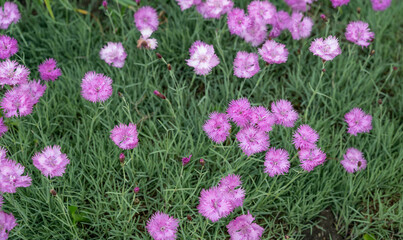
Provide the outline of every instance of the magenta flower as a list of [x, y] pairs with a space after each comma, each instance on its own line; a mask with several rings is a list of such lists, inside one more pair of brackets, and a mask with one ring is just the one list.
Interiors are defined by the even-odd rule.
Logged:
[[279, 36], [283, 30], [287, 29], [290, 23], [291, 19], [290, 15], [286, 12], [281, 10], [276, 13], [272, 22], [272, 28], [269, 34], [270, 39], [271, 38], [275, 38]]
[[371, 0], [373, 10], [378, 11], [383, 11], [387, 9], [390, 5], [391, 4], [391, 0]]
[[368, 27], [368, 23], [360, 21], [356, 21], [354, 22], [350, 22], [347, 26], [345, 35], [347, 40], [356, 44], [363, 47], [367, 47], [374, 38], [375, 35], [372, 31], [371, 33]]
[[232, 203], [228, 199], [223, 197], [221, 192], [218, 187], [213, 187], [207, 190], [202, 189], [197, 208], [200, 214], [213, 222], [217, 222], [220, 219], [227, 216], [232, 212], [233, 208]]
[[30, 73], [29, 69], [22, 65], [19, 65], [16, 61], [12, 61], [8, 59], [0, 63], [0, 84], [1, 86], [8, 85], [15, 85], [25, 83], [28, 81], [28, 77]]
[[14, 38], [4, 35], [0, 35], [0, 59], [5, 59], [9, 58], [18, 52], [18, 42]]
[[300, 160], [301, 164], [300, 165], [304, 170], [309, 172], [313, 170], [316, 166], [323, 164], [326, 160], [326, 154], [319, 148], [315, 148], [311, 149], [301, 149], [298, 153]]
[[0, 239], [2, 240], [4, 240], [8, 239], [9, 233], [15, 226], [17, 226], [16, 220], [14, 216], [12, 214], [8, 214], [2, 211], [0, 211]]
[[28, 115], [32, 113], [33, 107], [36, 103], [37, 101], [29, 92], [25, 90], [21, 87], [18, 87], [13, 89], [6, 92], [4, 97], [1, 102], [0, 105], [4, 112], [6, 117], [11, 117], [13, 116], [20, 117]]
[[255, 47], [258, 46], [263, 43], [267, 36], [267, 28], [265, 23], [258, 21], [254, 18], [250, 17], [250, 25], [240, 35], [246, 42], [251, 43], [251, 45]]
[[192, 156], [191, 154], [189, 157], [186, 157], [182, 158], [182, 165], [184, 166], [188, 164], [189, 163]]
[[235, 8], [230, 12], [228, 13], [227, 18], [227, 22], [229, 30], [231, 34], [235, 34], [241, 36], [242, 32], [243, 32], [250, 26], [251, 22], [250, 18], [249, 17], [245, 15], [245, 13], [243, 9]]
[[287, 61], [288, 55], [288, 51], [284, 44], [282, 44], [278, 43], [273, 40], [267, 40], [263, 45], [258, 51], [261, 56], [263, 60], [270, 64], [279, 64], [284, 63]]
[[284, 126], [285, 127], [293, 127], [295, 123], [298, 118], [298, 114], [294, 109], [292, 105], [289, 101], [281, 99], [276, 102], [271, 103], [271, 108], [272, 112], [276, 118], [276, 124], [279, 124]]
[[36, 153], [32, 159], [33, 161], [33, 165], [46, 177], [52, 178], [58, 176], [62, 176], [65, 172], [66, 167], [70, 162], [66, 154], [61, 152], [61, 147], [57, 145], [49, 146], [45, 147], [43, 151], [39, 153]]
[[340, 162], [343, 166], [347, 172], [352, 173], [365, 169], [367, 165], [367, 161], [364, 158], [362, 152], [357, 149], [353, 148], [349, 148], [343, 156], [344, 159]]
[[310, 4], [314, 1], [317, 1], [315, 0], [284, 0], [288, 6], [289, 5], [291, 7], [293, 11], [300, 12], [304, 12], [309, 10], [309, 6], [306, 4]]
[[239, 142], [240, 147], [247, 156], [267, 150], [270, 144], [269, 139], [269, 137], [267, 133], [256, 128], [251, 126], [252, 127], [246, 127], [242, 129], [237, 133], [236, 137]]
[[230, 133], [231, 126], [229, 122], [226, 114], [222, 113], [212, 112], [209, 117], [210, 119], [206, 121], [204, 125], [203, 124], [203, 129], [211, 140], [217, 143], [221, 143], [224, 142], [229, 135]]
[[111, 133], [110, 137], [117, 146], [122, 149], [132, 149], [138, 146], [138, 134], [136, 125], [132, 123], [130, 123], [127, 125], [120, 123], [121, 124], [115, 126], [111, 131]]
[[229, 103], [229, 105], [227, 109], [227, 113], [230, 119], [234, 122], [240, 127], [244, 127], [248, 125], [249, 123], [249, 117], [251, 110], [250, 104], [247, 98], [242, 98], [241, 99], [233, 100]]
[[250, 2], [247, 8], [248, 8], [248, 12], [249, 16], [260, 22], [264, 24], [272, 24], [273, 21], [276, 13], [276, 8], [273, 4], [268, 1], [262, 1], [256, 0], [251, 2]]
[[134, 20], [136, 27], [139, 31], [143, 31], [145, 29], [149, 29], [153, 32], [157, 30], [159, 24], [157, 11], [153, 8], [149, 6], [143, 6], [136, 11], [134, 15]]
[[277, 175], [283, 175], [284, 173], [288, 173], [290, 166], [290, 162], [288, 161], [289, 157], [289, 155], [287, 151], [283, 149], [280, 149], [270, 148], [268, 152], [267, 152], [265, 156], [265, 160], [264, 164], [265, 168], [264, 172], [268, 174], [271, 178]]
[[176, 0], [182, 11], [186, 10], [186, 9], [190, 8], [195, 5], [197, 5], [201, 3], [201, 0]]
[[251, 223], [256, 219], [249, 212], [245, 215], [241, 215], [234, 219], [226, 226], [228, 230], [229, 235], [231, 236], [231, 240], [257, 240], [261, 239], [262, 236], [264, 231], [264, 228], [255, 223]]
[[240, 207], [243, 205], [243, 201], [245, 197], [245, 191], [241, 187], [242, 181], [241, 183], [240, 176], [236, 175], [231, 175], [231, 174], [221, 179], [218, 188], [221, 193], [222, 197], [228, 200], [231, 204], [233, 209]]
[[0, 29], [7, 29], [11, 23], [17, 23], [21, 17], [20, 13], [18, 9], [18, 5], [12, 2], [5, 2], [3, 7], [0, 7]]
[[153, 239], [158, 240], [175, 240], [177, 236], [176, 235], [177, 229], [179, 225], [179, 220], [169, 216], [170, 215], [160, 212], [155, 212], [147, 222], [147, 224], [146, 228], [149, 233]]
[[194, 67], [195, 69], [196, 74], [201, 75], [206, 75], [210, 73], [213, 67], [217, 66], [220, 62], [220, 61], [216, 54], [215, 54], [213, 45], [209, 45], [201, 41], [197, 41], [195, 42], [194, 42], [189, 50], [190, 54], [190, 59], [187, 59], [187, 65], [191, 67]]
[[47, 86], [46, 85], [42, 85], [40, 81], [39, 80], [37, 81], [33, 80], [35, 81], [30, 81], [26, 83], [24, 83], [15, 88], [15, 92], [16, 91], [24, 92], [30, 96], [30, 99], [32, 104], [36, 104], [38, 103], [40, 98], [42, 97], [45, 92], [47, 88]]
[[98, 74], [95, 72], [87, 72], [82, 80], [81, 89], [82, 87], [81, 95], [82, 93], [83, 98], [89, 101], [94, 102], [103, 102], [110, 98], [112, 94], [112, 79], [102, 74]]
[[313, 129], [308, 125], [304, 124], [304, 125], [299, 126], [298, 130], [294, 133], [293, 138], [293, 142], [297, 150], [300, 149], [311, 149], [316, 148], [316, 142], [318, 141], [319, 137], [319, 136], [315, 130]]
[[103, 47], [100, 52], [100, 58], [106, 62], [108, 64], [118, 68], [122, 68], [124, 66], [125, 60], [127, 55], [123, 46], [121, 42], [116, 43], [112, 42], [108, 42], [108, 44]]
[[133, 192], [137, 194], [140, 190], [140, 188], [139, 187], [135, 187], [133, 191], [135, 191]]
[[248, 117], [251, 125], [257, 128], [262, 131], [267, 132], [271, 131], [276, 121], [276, 119], [274, 115], [268, 110], [264, 107], [263, 106], [260, 106], [256, 107], [252, 107]]
[[308, 17], [304, 17], [302, 13], [298, 12], [294, 12], [291, 17], [291, 21], [289, 26], [289, 30], [291, 33], [293, 39], [295, 40], [299, 40], [303, 38], [306, 38], [310, 36], [313, 24], [313, 23], [312, 19]]
[[1, 117], [0, 120], [0, 137], [4, 135], [4, 132], [5, 134], [8, 130], [8, 129], [7, 125], [4, 124], [3, 117]]
[[368, 114], [365, 113], [362, 109], [358, 108], [353, 108], [351, 111], [346, 114], [345, 115], [345, 120], [348, 125], [348, 131], [346, 131], [352, 135], [357, 136], [357, 133], [368, 133], [372, 128], [372, 116]]
[[351, 0], [330, 0], [332, 3], [333, 8], [335, 8], [339, 7], [343, 5], [347, 5], [350, 1]]
[[337, 56], [341, 54], [341, 50], [339, 46], [338, 40], [335, 36], [330, 36], [325, 39], [319, 38], [318, 38], [313, 41], [309, 49], [313, 54], [318, 56], [322, 58], [323, 60], [328, 61], [332, 60]]
[[234, 3], [230, 0], [206, 0], [205, 2], [201, 2], [201, 3], [197, 5], [197, 11], [205, 18], [213, 18], [218, 19], [223, 15], [229, 12], [230, 12], [233, 7]]
[[60, 68], [57, 68], [57, 63], [53, 58], [49, 58], [51, 59], [48, 59], [38, 66], [38, 70], [40, 74], [41, 79], [45, 81], [50, 81], [48, 80], [54, 81], [62, 74]]
[[22, 176], [25, 168], [21, 165], [10, 159], [6, 159], [6, 150], [3, 148], [1, 148], [0, 168], [0, 192], [7, 193], [16, 193], [16, 188], [21, 187], [30, 187], [32, 179], [28, 176]]
[[255, 53], [249, 53], [242, 51], [238, 51], [237, 54], [233, 64], [234, 66], [234, 75], [240, 78], [250, 78], [259, 72], [260, 68], [258, 55]]

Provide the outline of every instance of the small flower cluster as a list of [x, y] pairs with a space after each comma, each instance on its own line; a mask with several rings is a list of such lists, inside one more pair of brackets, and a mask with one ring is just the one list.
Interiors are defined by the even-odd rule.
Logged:
[[156, 49], [157, 45], [157, 40], [153, 38], [150, 38], [153, 32], [157, 30], [158, 28], [159, 23], [157, 11], [153, 8], [149, 6], [143, 6], [136, 11], [134, 15], [134, 21], [137, 29], [141, 32], [141, 36], [139, 40], [138, 39], [138, 43], [137, 47], [140, 48], [152, 49]]
[[0, 5], [0, 29], [8, 29], [9, 25], [13, 23], [17, 23], [20, 19], [21, 17], [20, 13], [18, 9], [18, 5], [12, 2], [5, 2], [3, 6], [1, 7]]

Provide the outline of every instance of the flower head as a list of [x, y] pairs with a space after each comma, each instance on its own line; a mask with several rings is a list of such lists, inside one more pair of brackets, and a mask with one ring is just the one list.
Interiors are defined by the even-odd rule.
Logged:
[[263, 235], [264, 229], [257, 224], [252, 222], [256, 219], [249, 212], [245, 215], [243, 215], [239, 216], [233, 220], [226, 226], [228, 230], [229, 235], [231, 236], [231, 240], [257, 240], [261, 239], [262, 235]]
[[0, 120], [0, 137], [4, 135], [3, 134], [7, 132], [8, 130], [8, 129], [7, 125], [4, 124], [3, 117], [1, 117]]
[[136, 125], [132, 123], [130, 123], [127, 125], [121, 123], [113, 128], [111, 132], [110, 138], [112, 139], [114, 143], [122, 149], [132, 149], [138, 146], [138, 134]]
[[26, 83], [24, 83], [18, 86], [15, 90], [16, 91], [24, 92], [30, 96], [31, 103], [34, 104], [38, 103], [40, 98], [42, 97], [45, 92], [47, 88], [47, 86], [46, 85], [42, 85], [40, 81], [39, 80], [37, 81], [33, 80], [35, 81], [30, 81]]
[[275, 116], [268, 110], [264, 107], [263, 106], [259, 106], [257, 107], [252, 107], [250, 112], [249, 115], [249, 119], [250, 125], [251, 125], [257, 128], [262, 131], [267, 132], [271, 131], [272, 130], [272, 126], [275, 124], [276, 120]]
[[312, 171], [315, 167], [324, 163], [326, 159], [326, 154], [319, 148], [315, 148], [311, 149], [301, 149], [298, 153], [300, 159], [301, 165], [300, 165], [304, 170], [309, 172]]
[[345, 35], [347, 40], [356, 44], [363, 47], [367, 47], [374, 38], [375, 35], [372, 31], [371, 33], [368, 27], [368, 23], [360, 21], [352, 21], [354, 22], [350, 22], [347, 26]]
[[39, 169], [44, 176], [52, 178], [57, 176], [61, 176], [64, 174], [66, 167], [70, 162], [66, 154], [61, 152], [61, 147], [57, 145], [52, 146], [47, 146], [41, 153], [36, 153], [32, 159], [33, 161], [33, 165], [38, 169]]
[[275, 15], [272, 22], [272, 29], [270, 32], [269, 37], [274, 38], [278, 37], [281, 33], [283, 30], [287, 29], [291, 20], [290, 16], [287, 12], [280, 10], [282, 11], [278, 11]]
[[330, 0], [332, 3], [333, 8], [335, 8], [339, 7], [343, 5], [347, 5], [350, 1], [351, 0]]
[[179, 220], [172, 217], [167, 214], [160, 212], [155, 212], [147, 222], [147, 224], [146, 228], [149, 233], [152, 237], [153, 239], [158, 240], [174, 240], [176, 239], [176, 235], [177, 229], [179, 225]]
[[186, 9], [190, 8], [194, 5], [197, 5], [201, 3], [201, 0], [176, 0], [182, 11], [186, 10]]
[[365, 169], [367, 165], [367, 162], [363, 156], [362, 152], [357, 149], [353, 148], [349, 148], [343, 156], [344, 159], [340, 162], [343, 166], [347, 172], [352, 173]]
[[260, 69], [258, 55], [255, 53], [250, 53], [242, 51], [239, 51], [236, 56], [234, 60], [234, 75], [240, 78], [250, 78], [260, 71]]
[[319, 136], [315, 130], [313, 129], [308, 125], [305, 124], [300, 126], [293, 136], [293, 142], [297, 150], [298, 149], [309, 149], [316, 148], [316, 142], [318, 141], [319, 137]]
[[0, 196], [0, 207], [1, 209], [3, 202], [3, 198], [1, 194]]
[[220, 62], [220, 61], [216, 54], [215, 54], [213, 45], [209, 45], [201, 41], [198, 41], [194, 42], [189, 50], [190, 54], [190, 59], [187, 59], [187, 65], [195, 68], [195, 70], [196, 74], [201, 75], [206, 75], [210, 73], [213, 67], [217, 66]]
[[234, 3], [230, 0], [206, 0], [205, 2], [201, 2], [201, 3], [197, 5], [197, 11], [205, 18], [214, 18], [218, 19], [224, 14], [228, 13], [233, 7]]
[[231, 175], [231, 174], [221, 179], [218, 188], [221, 193], [221, 196], [226, 199], [231, 203], [232, 207], [232, 209], [234, 209], [243, 205], [243, 201], [245, 196], [245, 191], [241, 187], [242, 181], [241, 183], [240, 176], [236, 175]]
[[362, 109], [358, 108], [353, 108], [351, 111], [346, 114], [345, 115], [345, 121], [347, 122], [348, 126], [348, 130], [347, 132], [355, 136], [359, 133], [368, 133], [372, 128], [372, 116], [368, 114], [365, 113]]
[[278, 43], [273, 40], [267, 40], [263, 45], [258, 51], [261, 56], [263, 60], [270, 64], [279, 64], [284, 63], [287, 61], [288, 55], [288, 51], [284, 44], [282, 44]]
[[247, 8], [248, 8], [248, 12], [249, 16], [253, 17], [256, 21], [262, 22], [264, 24], [272, 24], [274, 17], [276, 13], [276, 8], [273, 4], [268, 1], [262, 1], [256, 0], [251, 2], [250, 2]]
[[103, 47], [100, 51], [100, 58], [106, 62], [108, 64], [118, 68], [122, 68], [124, 66], [125, 60], [127, 55], [123, 46], [121, 42], [116, 42], [118, 43], [112, 42], [108, 42], [108, 44]]
[[102, 74], [98, 74], [95, 72], [87, 72], [82, 81], [81, 87], [82, 89], [81, 93], [84, 99], [85, 99], [92, 102], [103, 102], [110, 98], [112, 94], [112, 79]]
[[28, 77], [30, 73], [29, 69], [22, 65], [19, 65], [16, 61], [12, 61], [8, 59], [0, 63], [0, 84], [1, 86], [8, 85], [15, 85], [24, 83], [28, 81]]
[[189, 157], [186, 157], [182, 158], [182, 165], [184, 166], [188, 164], [189, 163], [192, 156], [191, 154]]
[[264, 164], [265, 168], [264, 172], [268, 174], [271, 178], [277, 175], [283, 175], [284, 173], [288, 173], [290, 166], [290, 162], [288, 161], [289, 157], [289, 155], [287, 151], [283, 149], [280, 149], [270, 148], [268, 152], [267, 152], [265, 156], [265, 160]]
[[296, 40], [309, 37], [312, 29], [313, 23], [312, 19], [308, 17], [304, 17], [302, 13], [298, 12], [297, 12], [292, 13], [292, 14], [290, 23], [288, 27], [293, 39]]
[[228, 199], [223, 197], [221, 192], [218, 187], [213, 187], [208, 190], [202, 189], [197, 208], [200, 214], [213, 222], [217, 222], [220, 219], [227, 216], [232, 212], [233, 208], [232, 203]]
[[209, 115], [209, 120], [207, 120], [203, 126], [203, 129], [211, 140], [217, 143], [221, 143], [224, 142], [229, 135], [230, 133], [231, 126], [225, 113], [220, 113], [214, 112]]
[[8, 239], [9, 232], [17, 225], [15, 217], [11, 214], [8, 214], [2, 211], [0, 211], [0, 238], [1, 240], [5, 240]]
[[20, 13], [18, 9], [18, 5], [12, 2], [5, 2], [3, 7], [0, 7], [0, 29], [7, 29], [11, 23], [17, 23], [21, 17]]
[[41, 79], [45, 81], [50, 81], [48, 80], [55, 81], [60, 75], [61, 77], [61, 69], [59, 68], [57, 68], [57, 63], [53, 58], [49, 58], [51, 59], [48, 59], [38, 66], [38, 70], [40, 74]]
[[251, 21], [249, 17], [245, 15], [245, 13], [243, 9], [235, 8], [228, 13], [227, 18], [227, 22], [229, 30], [231, 34], [241, 35], [243, 31], [244, 31], [250, 26], [251, 22]]
[[248, 127], [246, 127], [242, 129], [237, 133], [236, 137], [239, 142], [240, 147], [247, 156], [267, 150], [270, 144], [269, 139], [269, 137], [267, 133], [256, 128], [252, 126]]
[[341, 54], [341, 50], [339, 46], [338, 40], [337, 38], [333, 36], [329, 36], [329, 37], [325, 39], [319, 38], [315, 39], [311, 44], [310, 48], [309, 49], [313, 54], [322, 58], [323, 60], [328, 61], [332, 60], [337, 56]]
[[18, 52], [18, 42], [14, 38], [4, 35], [0, 35], [0, 59], [5, 59], [9, 58]]
[[157, 30], [159, 24], [157, 11], [153, 8], [149, 6], [145, 6], [140, 8], [135, 12], [134, 17], [135, 24], [137, 28], [139, 31], [143, 31], [145, 29], [149, 29], [153, 32]]
[[21, 85], [21, 86], [13, 89], [6, 92], [4, 97], [1, 101], [0, 105], [4, 112], [6, 117], [10, 117], [15, 116], [17, 117], [20, 116], [20, 117], [28, 115], [32, 113], [33, 107], [37, 102], [37, 99], [33, 97], [29, 91], [24, 90], [25, 85]]
[[267, 36], [267, 29], [266, 24], [261, 21], [256, 20], [254, 17], [249, 17], [250, 21], [249, 27], [246, 28], [240, 35], [246, 42], [251, 43], [251, 45], [255, 47], [258, 46], [263, 43]]
[[373, 10], [378, 11], [383, 11], [387, 9], [390, 5], [392, 0], [371, 0]]
[[249, 115], [251, 111], [250, 103], [249, 103], [248, 99], [244, 98], [240, 98], [242, 99], [232, 100], [229, 104], [229, 105], [227, 109], [227, 113], [230, 119], [238, 125], [238, 126], [243, 127], [247, 126], [249, 123]]
[[278, 124], [282, 125], [286, 127], [293, 127], [295, 123], [298, 118], [298, 114], [294, 109], [292, 105], [289, 101], [281, 99], [276, 102], [271, 103], [271, 108], [272, 112], [276, 118], [276, 124]]
[[25, 168], [21, 165], [10, 159], [7, 159], [5, 155], [6, 151], [3, 149], [1, 149], [0, 168], [0, 192], [7, 193], [16, 193], [16, 188], [21, 187], [30, 187], [32, 179], [28, 176], [22, 176]]
[[289, 5], [292, 9], [293, 11], [300, 12], [304, 12], [309, 10], [309, 8], [308, 4], [310, 4], [314, 1], [317, 1], [315, 0], [284, 0], [288, 6]]

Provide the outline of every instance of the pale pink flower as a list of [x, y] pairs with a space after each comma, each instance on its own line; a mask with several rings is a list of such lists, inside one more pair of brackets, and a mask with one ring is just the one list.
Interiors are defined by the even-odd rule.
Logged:
[[52, 178], [58, 176], [62, 176], [65, 172], [66, 167], [70, 162], [66, 154], [61, 152], [61, 147], [57, 145], [49, 146], [45, 147], [43, 151], [39, 153], [36, 153], [32, 159], [33, 161], [33, 165], [46, 177]]
[[348, 125], [348, 131], [346, 131], [352, 135], [357, 136], [357, 133], [368, 133], [371, 129], [372, 131], [372, 116], [368, 114], [365, 113], [362, 109], [358, 108], [353, 108], [351, 111], [346, 114], [345, 115], [345, 120]]
[[5, 155], [7, 151], [3, 148], [1, 148], [0, 169], [0, 192], [7, 193], [15, 193], [18, 187], [30, 187], [32, 179], [28, 176], [22, 176], [25, 168], [20, 164], [10, 159], [7, 159]]
[[276, 124], [278, 124], [282, 125], [286, 127], [293, 127], [299, 116], [297, 112], [294, 109], [292, 105], [289, 101], [281, 99], [276, 102], [271, 103], [271, 108], [272, 112], [276, 118]]
[[40, 72], [40, 76], [42, 80], [47, 81], [52, 80], [50, 81], [54, 81], [62, 74], [60, 68], [57, 68], [57, 62], [53, 58], [49, 58], [51, 59], [48, 59], [38, 66], [38, 71]]
[[249, 117], [251, 110], [250, 104], [247, 98], [242, 98], [241, 99], [233, 100], [229, 103], [229, 105], [227, 109], [227, 113], [230, 119], [238, 125], [238, 126], [243, 127], [247, 126], [249, 123]]
[[392, 0], [371, 0], [373, 10], [378, 11], [383, 11], [387, 9], [390, 5]]
[[228, 200], [231, 204], [233, 209], [240, 207], [243, 205], [243, 201], [245, 197], [245, 191], [241, 187], [242, 181], [241, 183], [240, 176], [238, 175], [233, 175], [231, 174], [221, 179], [219, 183], [218, 188], [221, 193], [222, 197]]
[[231, 240], [257, 240], [261, 239], [262, 236], [264, 231], [264, 228], [253, 222], [256, 219], [249, 212], [245, 215], [243, 215], [239, 216], [233, 220], [226, 226], [228, 230], [229, 235], [231, 236]]
[[309, 172], [313, 170], [316, 166], [321, 165], [326, 161], [326, 154], [319, 148], [315, 148], [311, 149], [301, 149], [298, 153], [300, 160], [301, 164], [300, 165], [304, 170]]
[[218, 19], [223, 15], [229, 12], [233, 7], [234, 3], [230, 0], [206, 0], [205, 2], [201, 2], [201, 3], [197, 5], [197, 9], [200, 14], [205, 18], [214, 18]]
[[262, 131], [267, 132], [271, 131], [276, 122], [276, 118], [275, 117], [269, 110], [262, 106], [257, 106], [259, 107], [252, 107], [248, 117], [251, 125], [257, 128]]
[[5, 59], [9, 58], [18, 52], [18, 41], [13, 38], [6, 35], [0, 35], [0, 59]]
[[237, 54], [233, 64], [234, 66], [234, 75], [240, 78], [250, 78], [259, 72], [260, 68], [258, 55], [255, 53], [250, 53], [242, 51], [238, 51]]
[[147, 28], [151, 29], [152, 31], [153, 32], [157, 30], [159, 24], [157, 11], [153, 8], [149, 6], [144, 6], [140, 8], [135, 12], [134, 17], [135, 24], [138, 30], [141, 31]]
[[278, 11], [275, 15], [272, 22], [272, 28], [269, 34], [270, 39], [271, 38], [275, 38], [279, 36], [283, 30], [288, 29], [291, 19], [290, 15], [286, 12], [281, 10], [282, 11]]
[[132, 123], [130, 123], [127, 125], [120, 123], [120, 124], [116, 126], [111, 130], [111, 134], [110, 137], [117, 146], [118, 146], [122, 149], [132, 149], [138, 146], [138, 133], [136, 125]]
[[5, 134], [8, 130], [8, 129], [7, 125], [4, 124], [3, 117], [1, 117], [0, 120], [0, 137], [4, 135], [4, 132]]
[[201, 3], [201, 0], [176, 0], [182, 11], [186, 10], [187, 9], [193, 7], [191, 6], [197, 5]]
[[217, 66], [220, 62], [220, 61], [216, 54], [215, 54], [213, 45], [209, 45], [201, 41], [198, 41], [194, 42], [189, 50], [190, 54], [190, 59], [187, 59], [187, 65], [195, 68], [195, 70], [196, 74], [201, 75], [206, 75], [210, 73], [213, 67]]
[[347, 5], [350, 1], [351, 0], [330, 0], [332, 3], [333, 8], [335, 8], [339, 7], [343, 5]]
[[367, 165], [367, 162], [363, 156], [362, 152], [357, 149], [353, 148], [349, 148], [343, 156], [344, 159], [340, 162], [343, 166], [347, 172], [352, 173], [365, 169]]
[[368, 27], [368, 23], [361, 21], [353, 21], [355, 22], [350, 22], [347, 26], [345, 35], [347, 40], [356, 44], [363, 47], [367, 47], [371, 42], [374, 38], [375, 35], [372, 31], [371, 33]]
[[82, 80], [81, 86], [82, 90], [81, 93], [84, 99], [85, 99], [92, 102], [103, 102], [110, 98], [112, 94], [113, 89], [112, 88], [112, 79], [102, 74], [98, 74], [95, 72], [87, 72], [83, 79]]
[[220, 113], [214, 112], [210, 114], [209, 118], [203, 126], [203, 129], [211, 140], [217, 143], [221, 143], [224, 142], [229, 135], [230, 133], [231, 126], [225, 113]]
[[306, 124], [300, 126], [299, 127], [293, 136], [293, 142], [297, 150], [300, 149], [309, 149], [316, 148], [316, 142], [318, 141], [319, 137], [319, 136], [316, 131]]
[[40, 98], [42, 97], [45, 92], [47, 88], [47, 86], [46, 85], [42, 85], [40, 81], [38, 80], [39, 81], [33, 80], [35, 81], [30, 81], [26, 83], [24, 83], [15, 88], [15, 91], [25, 92], [31, 96], [31, 102], [32, 104], [36, 104], [38, 103]]
[[312, 29], [313, 23], [312, 19], [308, 17], [304, 17], [302, 13], [298, 12], [297, 12], [292, 13], [292, 14], [290, 23], [288, 27], [293, 39], [296, 40], [309, 37]]
[[8, 85], [15, 85], [25, 83], [28, 81], [28, 77], [30, 73], [29, 69], [22, 65], [19, 65], [16, 61], [12, 61], [9, 59], [6, 60], [0, 63], [0, 84], [1, 86]]
[[108, 42], [108, 44], [103, 47], [100, 52], [100, 58], [106, 62], [108, 64], [114, 67], [121, 68], [124, 66], [125, 60], [127, 55], [123, 46], [121, 42], [116, 42], [118, 43], [112, 42]]
[[241, 36], [242, 32], [243, 32], [251, 25], [251, 21], [249, 17], [245, 15], [245, 13], [243, 9], [235, 8], [227, 15], [227, 22], [229, 30], [231, 34], [235, 34]]
[[239, 145], [243, 152], [248, 156], [267, 150], [270, 144], [269, 139], [269, 137], [267, 133], [254, 127], [250, 126], [251, 127], [246, 127], [242, 129], [237, 133], [236, 137], [239, 142], [240, 142]]
[[323, 60], [328, 61], [332, 60], [337, 56], [341, 54], [341, 50], [339, 46], [338, 40], [335, 36], [330, 36], [325, 39], [319, 38], [318, 38], [313, 41], [309, 49], [313, 54], [322, 58]]
[[2, 211], [0, 211], [0, 239], [3, 240], [7, 240], [9, 235], [9, 232], [17, 225], [15, 217], [11, 214], [8, 214]]
[[265, 160], [264, 164], [265, 168], [264, 172], [268, 174], [271, 178], [277, 175], [283, 175], [284, 173], [288, 173], [290, 167], [289, 156], [288, 152], [284, 149], [280, 149], [270, 148], [268, 152], [267, 152], [265, 156]]
[[158, 240], [175, 240], [177, 236], [176, 235], [177, 229], [179, 225], [179, 220], [172, 217], [167, 214], [160, 212], [155, 212], [147, 222], [147, 224], [146, 228], [149, 233], [153, 239]]
[[0, 29], [7, 29], [11, 23], [17, 23], [21, 17], [20, 13], [18, 9], [18, 5], [12, 2], [5, 2], [3, 7], [0, 7]]
[[11, 90], [8, 90], [2, 100], [0, 104], [4, 112], [6, 117], [11, 117], [13, 116], [20, 117], [28, 115], [32, 113], [33, 107], [37, 102], [37, 99], [36, 99], [27, 91], [19, 87], [18, 87]]
[[287, 4], [288, 5], [292, 8], [293, 11], [302, 12], [308, 11], [310, 7], [309, 6], [308, 4], [310, 4], [314, 1], [317, 1], [315, 0], [284, 0]]
[[239, 35], [247, 42], [252, 44], [251, 45], [255, 47], [258, 46], [263, 43], [267, 36], [267, 28], [265, 23], [258, 21], [254, 18], [253, 17], [249, 17], [250, 21], [250, 25]]
[[270, 64], [279, 64], [284, 63], [287, 61], [288, 57], [288, 51], [284, 44], [282, 44], [278, 43], [273, 40], [267, 40], [260, 49], [258, 49], [259, 54], [260, 54], [264, 61], [265, 61]]
[[199, 200], [199, 204], [197, 208], [200, 214], [213, 222], [217, 222], [220, 219], [229, 215], [233, 211], [233, 207], [231, 202], [227, 198], [223, 198], [221, 191], [217, 187], [213, 187], [208, 190], [202, 189]]
[[247, 8], [248, 8], [248, 14], [257, 21], [261, 22], [264, 24], [272, 24], [274, 18], [276, 13], [276, 8], [273, 4], [268, 1], [262, 1], [256, 0], [251, 2], [250, 2]]

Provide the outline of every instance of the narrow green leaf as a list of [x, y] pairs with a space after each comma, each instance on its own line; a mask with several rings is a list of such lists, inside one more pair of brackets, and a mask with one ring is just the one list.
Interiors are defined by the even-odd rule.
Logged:
[[377, 240], [375, 238], [368, 234], [364, 234], [363, 239], [366, 240]]
[[50, 0], [44, 0], [46, 6], [49, 13], [53, 20], [55, 20], [55, 18], [52, 10], [50, 4]]

